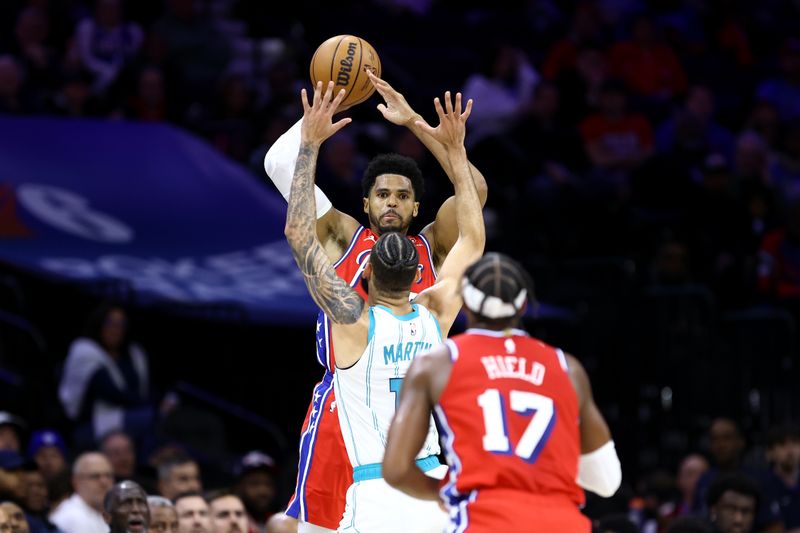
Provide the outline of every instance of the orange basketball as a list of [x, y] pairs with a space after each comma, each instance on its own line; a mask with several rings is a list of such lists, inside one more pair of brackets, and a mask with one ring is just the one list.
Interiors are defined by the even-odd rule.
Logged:
[[315, 52], [310, 65], [310, 76], [313, 85], [322, 80], [324, 88], [331, 79], [334, 83], [334, 95], [343, 88], [347, 91], [341, 106], [351, 107], [364, 101], [376, 90], [366, 74], [366, 70], [370, 70], [377, 76], [381, 76], [381, 62], [375, 49], [365, 40], [352, 35], [340, 35], [331, 38], [322, 43]]

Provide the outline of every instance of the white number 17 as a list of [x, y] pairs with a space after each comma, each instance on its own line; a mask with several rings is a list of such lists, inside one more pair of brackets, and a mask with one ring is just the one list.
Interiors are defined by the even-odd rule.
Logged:
[[[553, 399], [536, 393], [513, 390], [509, 393], [511, 410], [524, 416], [533, 416], [514, 450], [514, 454], [531, 463], [535, 462], [544, 446], [549, 438], [556, 421]], [[505, 399], [498, 389], [486, 389], [477, 399], [479, 405], [482, 409], [485, 428], [485, 433], [483, 437], [483, 446], [486, 451], [499, 454], [510, 454], [511, 446], [508, 434], [507, 419], [507, 412], [505, 406]]]

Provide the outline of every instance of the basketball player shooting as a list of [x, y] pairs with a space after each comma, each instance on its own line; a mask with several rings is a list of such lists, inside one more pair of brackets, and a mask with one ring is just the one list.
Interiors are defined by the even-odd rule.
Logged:
[[[322, 85], [318, 83], [311, 106], [303, 90], [304, 117], [301, 132], [301, 144], [290, 195], [285, 233], [312, 297], [331, 320], [331, 335], [336, 367], [334, 376], [339, 420], [353, 474], [339, 531], [402, 532], [440, 532], [447, 519], [437, 503], [411, 498], [390, 488], [382, 478], [381, 469], [385, 439], [405, 374], [415, 355], [442, 342], [463, 304], [458, 296], [464, 269], [481, 256], [485, 242], [485, 231], [479, 198], [470, 172], [464, 146], [465, 124], [473, 106], [470, 100], [462, 114], [461, 95], [457, 93], [454, 104], [446, 92], [444, 109], [436, 98], [435, 105], [440, 124], [435, 128], [419, 123], [443, 147], [454, 177], [457, 239], [442, 265], [437, 282], [410, 303], [409, 296], [419, 262], [417, 249], [407, 237], [396, 231], [383, 232], [375, 244], [363, 274], [370, 288], [367, 303], [337, 274], [320, 241], [314, 225], [315, 202], [313, 180], [319, 148], [323, 141], [348, 123], [348, 118], [332, 123], [333, 113], [344, 95], [343, 90], [333, 99], [331, 82], [323, 96]], [[415, 458], [417, 466], [435, 477], [443, 478], [446, 468], [438, 462], [438, 435], [430, 415], [426, 434]]]
[[[585, 497], [580, 486], [608, 498], [621, 484], [621, 468], [609, 430], [593, 399], [588, 376], [578, 360], [527, 335], [518, 325], [533, 291], [527, 275], [515, 261], [503, 255], [491, 252], [467, 269], [461, 290], [467, 313], [468, 330], [414, 360], [404, 382], [400, 405], [390, 429], [382, 468], [387, 483], [410, 495], [428, 500], [444, 499], [451, 511], [448, 532], [493, 533], [500, 531], [556, 531], [591, 533], [591, 522], [578, 510]], [[449, 482], [439, 492], [439, 484], [423, 475], [413, 461], [425, 438], [432, 409], [440, 424], [447, 460], [450, 465]]]

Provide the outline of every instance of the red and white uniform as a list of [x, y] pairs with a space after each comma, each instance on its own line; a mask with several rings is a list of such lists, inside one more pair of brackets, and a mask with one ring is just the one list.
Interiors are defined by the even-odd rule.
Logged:
[[449, 481], [442, 489], [442, 496], [451, 508], [451, 521], [447, 532], [487, 533], [501, 531], [550, 531], [591, 532], [590, 521], [578, 511], [584, 500], [583, 490], [576, 483], [580, 453], [579, 402], [569, 377], [566, 359], [562, 352], [531, 337], [521, 330], [507, 332], [471, 329], [446, 341], [453, 363], [451, 375], [435, 409], [450, 469]]
[[[334, 530], [338, 527], [345, 509], [347, 488], [353, 483], [353, 470], [347, 454], [336, 411], [333, 380], [335, 361], [332, 344], [329, 318], [320, 310], [316, 328], [316, 347], [317, 359], [326, 370], [322, 380], [315, 386], [313, 396], [301, 432], [300, 455], [296, 488], [287, 508], [286, 514], [315, 525]], [[338, 275], [347, 282], [366, 300], [367, 295], [361, 279], [370, 251], [379, 237], [369, 229], [362, 226], [357, 229], [347, 249], [334, 266]], [[430, 245], [423, 235], [407, 237], [416, 245], [419, 256], [418, 275], [411, 288], [412, 297], [435, 283], [436, 275]]]

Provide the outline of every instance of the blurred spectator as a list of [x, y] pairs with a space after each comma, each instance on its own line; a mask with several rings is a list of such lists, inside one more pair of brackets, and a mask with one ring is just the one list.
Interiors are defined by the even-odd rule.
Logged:
[[783, 525], [787, 531], [800, 531], [800, 429], [792, 425], [772, 427], [767, 434], [767, 448], [766, 453], [770, 468], [762, 477], [761, 484], [765, 504], [779, 506]]
[[562, 98], [561, 114], [568, 124], [574, 125], [580, 122], [586, 115], [600, 107], [602, 89], [610, 77], [607, 55], [603, 49], [584, 45], [578, 52], [574, 68], [563, 72], [555, 81], [559, 88]]
[[247, 512], [250, 533], [265, 533], [266, 524], [271, 515], [275, 512], [274, 501], [276, 494], [276, 466], [274, 461], [270, 456], [258, 451], [251, 451], [242, 457], [236, 469], [237, 478], [234, 490], [241, 500]]
[[499, 44], [488, 49], [482, 70], [473, 73], [466, 79], [462, 92], [465, 99], [473, 99], [476, 103], [470, 117], [471, 128], [467, 135], [467, 147], [474, 146], [483, 139], [508, 131], [527, 109], [535, 87], [539, 80], [539, 76], [530, 64], [528, 59], [523, 51], [508, 44]]
[[598, 46], [603, 44], [603, 35], [595, 3], [583, 1], [576, 4], [568, 34], [553, 44], [546, 56], [542, 65], [542, 75], [549, 80], [555, 80], [563, 73], [575, 69], [580, 48], [587, 46]]
[[686, 90], [687, 80], [682, 66], [676, 55], [669, 46], [660, 41], [653, 21], [648, 15], [638, 16], [632, 26], [630, 39], [616, 44], [610, 49], [610, 61], [612, 73], [623, 80], [633, 93], [656, 103], [669, 101]]
[[708, 462], [702, 455], [696, 454], [690, 454], [683, 459], [679, 466], [676, 478], [676, 484], [680, 495], [680, 499], [677, 503], [673, 515], [676, 516], [682, 516], [690, 514], [692, 504], [696, 490], [698, 481], [703, 474], [708, 470], [709, 466]]
[[252, 100], [252, 91], [245, 76], [239, 75], [232, 75], [224, 78], [219, 85], [218, 95], [215, 99], [216, 105], [208, 118], [200, 121], [197, 128], [204, 133], [218, 150], [233, 159], [239, 161], [246, 161], [254, 141], [255, 134], [252, 121], [255, 111]]
[[652, 129], [645, 116], [628, 111], [626, 91], [619, 82], [609, 81], [604, 86], [601, 93], [601, 103], [599, 112], [590, 115], [579, 125], [586, 152], [594, 166], [593, 173], [597, 183], [604, 191], [605, 201], [616, 201], [628, 195], [628, 180], [630, 172], [638, 167], [653, 152], [653, 140]]
[[151, 438], [154, 419], [154, 410], [150, 395], [149, 368], [148, 358], [142, 348], [130, 340], [128, 320], [125, 311], [114, 304], [102, 304], [92, 313], [88, 320], [84, 335], [76, 339], [70, 347], [59, 387], [59, 397], [66, 413], [76, 424], [73, 442], [78, 449], [90, 449], [99, 437], [113, 430], [124, 429], [130, 434], [140, 437], [139, 448]]
[[202, 496], [198, 493], [188, 492], [177, 496], [174, 500], [175, 509], [178, 515], [179, 527], [178, 529], [179, 533], [210, 533], [211, 527], [208, 504]]
[[60, 531], [55, 525], [50, 522], [48, 516], [50, 509], [47, 486], [44, 478], [39, 470], [26, 470], [24, 474], [26, 490], [24, 504], [31, 533], [59, 533]]
[[155, 488], [155, 484], [153, 480], [145, 478], [141, 473], [137, 467], [137, 460], [135, 446], [133, 441], [127, 433], [121, 430], [117, 430], [111, 432], [103, 437], [99, 443], [99, 450], [110, 460], [116, 481], [131, 480], [137, 482], [148, 493], [154, 492]]
[[800, 297], [800, 197], [796, 197], [792, 201], [788, 211], [786, 225], [768, 232], [764, 237], [758, 256], [758, 286], [761, 293], [784, 302], [798, 301]]
[[12, 533], [11, 524], [7, 514], [0, 508], [0, 533]]
[[744, 125], [745, 131], [752, 131], [758, 134], [770, 148], [770, 150], [775, 150], [779, 147], [781, 123], [779, 114], [775, 106], [768, 102], [762, 101], [755, 104], [746, 120]]
[[115, 484], [104, 497], [104, 518], [110, 529], [109, 533], [129, 533], [133, 531], [145, 533], [150, 532], [150, 515], [146, 493], [138, 484], [132, 481], [127, 480]]
[[213, 21], [199, 13], [195, 0], [166, 0], [167, 12], [152, 26], [152, 36], [158, 44], [157, 48], [163, 56], [155, 58], [157, 62], [177, 75], [177, 79], [173, 80], [179, 87], [178, 94], [183, 93], [187, 104], [204, 101], [211, 95], [216, 84], [227, 65], [230, 57], [229, 45], [216, 28]]
[[19, 452], [21, 448], [22, 435], [26, 428], [26, 424], [24, 420], [18, 416], [6, 411], [0, 411], [0, 450], [9, 450]]
[[50, 516], [51, 521], [65, 533], [108, 533], [108, 526], [103, 517], [104, 507], [104, 498], [113, 486], [113, 473], [110, 464], [104, 455], [94, 452], [89, 452], [79, 456], [73, 466], [72, 482], [75, 493], [53, 510]]
[[11, 533], [30, 533], [31, 531], [25, 514], [20, 506], [11, 501], [7, 501], [0, 503], [0, 507], [7, 515], [11, 524]]
[[203, 490], [199, 467], [196, 461], [183, 453], [165, 460], [158, 465], [158, 490], [160, 494], [168, 499], [173, 500], [182, 493], [193, 492], [199, 493]]
[[142, 45], [143, 35], [142, 29], [135, 23], [124, 20], [123, 13], [122, 0], [95, 0], [94, 17], [82, 20], [76, 27], [75, 37], [78, 54], [82, 65], [93, 77], [92, 91], [96, 94], [105, 93], [117, 80], [124, 69], [130, 65]]
[[768, 102], [775, 106], [780, 117], [785, 120], [800, 118], [800, 38], [794, 37], [788, 37], [782, 45], [779, 56], [781, 73], [779, 77], [768, 79], [758, 86], [757, 93], [758, 100]]
[[60, 434], [50, 429], [44, 429], [33, 432], [28, 447], [28, 456], [34, 460], [39, 470], [48, 482], [53, 479], [61, 473], [67, 471], [68, 467], [67, 462], [67, 448]]
[[103, 110], [100, 101], [92, 94], [91, 85], [91, 76], [83, 70], [72, 69], [65, 72], [61, 86], [53, 93], [49, 103], [49, 113], [54, 115], [75, 118], [101, 115]]
[[760, 500], [758, 488], [755, 482], [747, 476], [740, 474], [726, 474], [718, 477], [709, 488], [706, 500], [710, 520], [716, 526], [718, 533], [748, 533], [752, 531]]
[[4, 54], [0, 56], [0, 113], [11, 114], [20, 114], [32, 112], [32, 108], [29, 97], [30, 92], [23, 92], [23, 74], [20, 66], [16, 58], [9, 54]]
[[661, 152], [681, 152], [689, 156], [689, 158], [699, 162], [705, 154], [712, 152], [723, 154], [726, 158], [731, 158], [733, 154], [734, 138], [733, 134], [714, 120], [714, 97], [709, 87], [701, 85], [694, 85], [688, 91], [684, 107], [660, 125], [656, 133], [656, 147]]
[[45, 12], [40, 8], [34, 5], [29, 5], [20, 12], [15, 28], [15, 41], [11, 51], [20, 60], [25, 72], [25, 78], [34, 94], [34, 101], [41, 101], [44, 94], [58, 86], [59, 81], [57, 52], [48, 43], [49, 31], [49, 22]]
[[129, 100], [125, 113], [128, 118], [151, 122], [158, 122], [173, 118], [167, 104], [164, 74], [161, 69], [155, 66], [146, 66], [140, 70], [136, 86], [136, 92]]
[[0, 500], [9, 499], [16, 501], [23, 501], [26, 489], [24, 483], [24, 473], [23, 469], [25, 465], [23, 457], [15, 451], [9, 450], [0, 450]]
[[150, 515], [149, 532], [158, 533], [178, 533], [179, 529], [177, 513], [173, 504], [170, 500], [160, 496], [148, 496], [147, 499]]
[[236, 533], [248, 531], [248, 522], [245, 510], [242, 502], [239, 497], [228, 493], [222, 492], [209, 497], [209, 513], [211, 517], [211, 533]]

